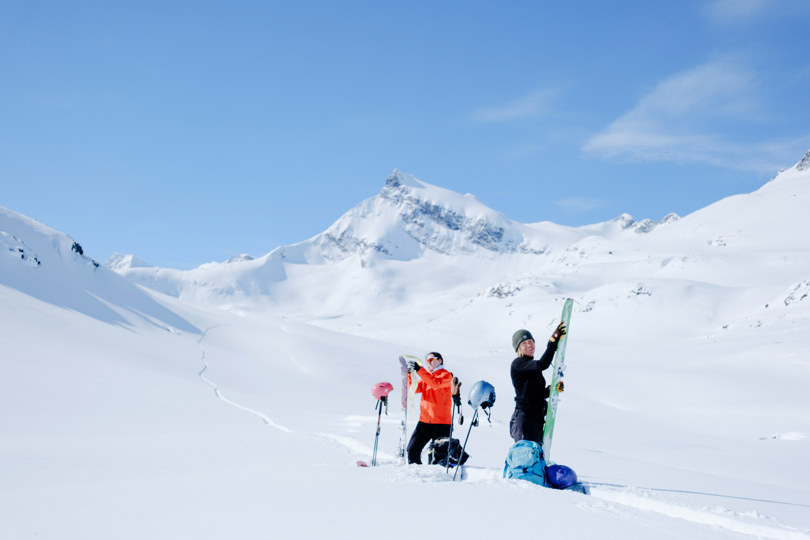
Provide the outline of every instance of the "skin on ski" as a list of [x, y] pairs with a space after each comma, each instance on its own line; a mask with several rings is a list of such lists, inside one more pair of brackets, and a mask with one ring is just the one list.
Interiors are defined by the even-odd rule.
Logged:
[[550, 386], [548, 406], [545, 420], [542, 446], [546, 462], [550, 465], [554, 463], [550, 459], [550, 452], [556, 417], [557, 408], [560, 398], [557, 388], [558, 384], [563, 378], [565, 366], [565, 353], [573, 304], [573, 299], [567, 298], [563, 307], [561, 320], [565, 325], [567, 332], [560, 339], [554, 360], [553, 367], [552, 378]]
[[408, 371], [407, 362], [401, 354], [399, 357], [400, 364], [402, 388], [401, 401], [401, 410], [400, 441], [398, 451], [398, 457], [401, 463], [405, 463], [406, 430], [407, 422], [407, 392], [408, 380], [407, 375]]
[[398, 456], [400, 463], [405, 464], [407, 461], [406, 452], [407, 440], [407, 427], [409, 402], [413, 403], [413, 396], [415, 392], [416, 381], [414, 380], [411, 386], [414, 388], [409, 388], [408, 375], [408, 366], [407, 361], [412, 360], [421, 364], [421, 360], [417, 357], [412, 355], [404, 354], [399, 356], [402, 381], [402, 392], [401, 403], [402, 411], [400, 431], [400, 440], [398, 452]]

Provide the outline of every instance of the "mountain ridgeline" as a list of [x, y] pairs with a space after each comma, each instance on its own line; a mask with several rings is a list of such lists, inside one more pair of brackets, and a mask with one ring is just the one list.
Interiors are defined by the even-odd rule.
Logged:
[[116, 255], [108, 263], [118, 273], [139, 284], [172, 296], [231, 300], [233, 296], [274, 295], [279, 283], [288, 280], [287, 265], [333, 265], [353, 260], [365, 269], [389, 261], [413, 261], [437, 256], [450, 257], [470, 257], [487, 260], [508, 256], [536, 257], [563, 250], [580, 240], [593, 235], [612, 237], [619, 235], [648, 233], [661, 224], [678, 221], [673, 213], [659, 223], [648, 220], [637, 222], [626, 213], [609, 222], [576, 228], [545, 222], [530, 224], [519, 223], [488, 207], [469, 194], [463, 195], [422, 181], [411, 175], [395, 170], [386, 180], [379, 194], [363, 201], [343, 215], [325, 231], [303, 242], [278, 248], [261, 257], [236, 256], [223, 263], [209, 263], [188, 271], [151, 267], [131, 256]]
[[[699, 273], [710, 267], [713, 260], [733, 260], [739, 266], [764, 260], [756, 253], [778, 249], [797, 250], [802, 256], [790, 255], [790, 260], [803, 261], [807, 246], [788, 235], [774, 235], [774, 231], [806, 230], [808, 217], [805, 209], [810, 189], [810, 151], [793, 168], [783, 171], [756, 192], [729, 197], [682, 218], [670, 213], [659, 222], [646, 219], [638, 222], [625, 213], [608, 222], [572, 228], [548, 222], [519, 223], [483, 204], [470, 194], [460, 194], [425, 182], [395, 169], [378, 194], [357, 204], [323, 232], [307, 240], [275, 249], [261, 257], [237, 255], [224, 262], [212, 262], [188, 271], [154, 267], [132, 255], [114, 255], [103, 269], [75, 250], [68, 253], [84, 262], [87, 272], [124, 278], [120, 289], [135, 293], [124, 281], [194, 303], [232, 304], [255, 299], [291, 309], [316, 308], [323, 317], [353, 309], [370, 311], [394, 304], [406, 302], [412, 288], [438, 293], [456, 288], [461, 299], [488, 291], [501, 291], [493, 296], [506, 298], [536, 287], [566, 295], [580, 294], [584, 303], [607, 295], [612, 285], [630, 290], [654, 291], [665, 280], [708, 280]], [[7, 210], [1, 231], [7, 258], [23, 256], [16, 264], [34, 265], [49, 258], [44, 245], [36, 252], [25, 248], [45, 227]], [[766, 296], [792, 290], [808, 279], [785, 267], [779, 283], [769, 282]], [[749, 284], [733, 270], [726, 277], [707, 279], [714, 283]], [[57, 243], [63, 260], [74, 241], [64, 235]], [[4, 277], [27, 288], [32, 288], [30, 280]], [[413, 278], [430, 274], [431, 280]]]

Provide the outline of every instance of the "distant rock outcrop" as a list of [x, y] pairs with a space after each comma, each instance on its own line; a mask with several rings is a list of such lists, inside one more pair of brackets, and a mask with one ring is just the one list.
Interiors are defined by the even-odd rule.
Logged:
[[810, 151], [808, 151], [803, 157], [796, 165], [795, 168], [799, 171], [803, 171], [810, 170]]

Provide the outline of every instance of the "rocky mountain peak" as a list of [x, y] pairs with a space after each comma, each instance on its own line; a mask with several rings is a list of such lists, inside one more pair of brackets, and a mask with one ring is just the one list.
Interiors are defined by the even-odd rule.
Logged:
[[521, 226], [472, 197], [426, 183], [396, 169], [388, 177], [380, 193], [349, 211], [331, 227], [326, 236], [330, 244], [340, 248], [341, 256], [371, 249], [394, 258], [411, 258], [426, 250], [445, 254], [468, 253], [480, 250], [487, 252], [508, 252], [518, 250], [526, 241]]
[[803, 171], [810, 170], [810, 151], [808, 151], [799, 162], [795, 166], [798, 171]]

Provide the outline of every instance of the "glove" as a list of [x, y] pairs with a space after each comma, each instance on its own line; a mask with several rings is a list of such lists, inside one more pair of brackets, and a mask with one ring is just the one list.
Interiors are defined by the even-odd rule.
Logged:
[[410, 372], [417, 372], [420, 370], [422, 366], [421, 366], [415, 361], [412, 360], [408, 362], [408, 368]]
[[451, 390], [453, 402], [455, 406], [460, 407], [461, 405], [460, 389], [462, 384], [457, 377], [453, 377], [451, 384]]
[[557, 385], [557, 391], [559, 392], [563, 392], [564, 390], [564, 383], [563, 381], [559, 381]]
[[567, 333], [567, 329], [562, 321], [555, 330], [549, 340], [549, 341], [553, 343], [559, 340], [563, 336]]

